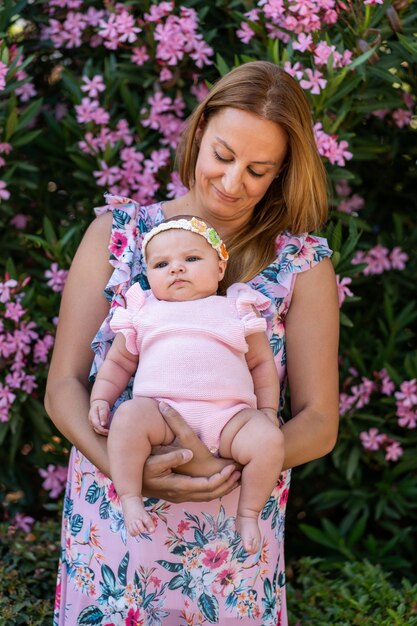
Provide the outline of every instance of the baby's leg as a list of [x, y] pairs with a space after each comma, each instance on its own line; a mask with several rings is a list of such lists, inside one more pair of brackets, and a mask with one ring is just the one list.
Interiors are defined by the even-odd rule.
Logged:
[[123, 403], [117, 408], [111, 423], [108, 439], [108, 448], [111, 476], [117, 493], [120, 498], [126, 526], [129, 533], [134, 536], [146, 531], [153, 532], [155, 528], [151, 518], [143, 506], [142, 492], [143, 466], [151, 451], [151, 446], [170, 443], [173, 439], [173, 435], [160, 413], [156, 402], [149, 398], [141, 398], [137, 397]]
[[284, 440], [278, 424], [273, 423], [267, 416], [258, 410], [244, 409], [232, 418], [226, 425], [221, 434], [219, 451], [221, 456], [231, 457], [244, 466], [242, 473], [242, 483], [236, 519], [236, 529], [240, 533], [245, 550], [249, 553], [256, 553], [260, 546], [260, 534], [257, 521], [259, 514], [273, 490], [281, 472], [284, 456]]

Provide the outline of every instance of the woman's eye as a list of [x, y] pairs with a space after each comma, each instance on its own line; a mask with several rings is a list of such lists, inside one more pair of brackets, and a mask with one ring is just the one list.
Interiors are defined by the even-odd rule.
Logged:
[[257, 173], [250, 169], [248, 170], [251, 176], [258, 178], [262, 177], [266, 174], [263, 174]]
[[214, 156], [218, 161], [225, 162], [229, 162], [233, 159], [229, 159], [222, 157], [215, 149], [214, 152]]

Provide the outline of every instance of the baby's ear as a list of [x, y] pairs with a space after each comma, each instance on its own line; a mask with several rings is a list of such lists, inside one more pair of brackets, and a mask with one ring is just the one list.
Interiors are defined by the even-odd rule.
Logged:
[[227, 263], [225, 260], [221, 259], [219, 259], [219, 280], [220, 282], [223, 278], [225, 273]]

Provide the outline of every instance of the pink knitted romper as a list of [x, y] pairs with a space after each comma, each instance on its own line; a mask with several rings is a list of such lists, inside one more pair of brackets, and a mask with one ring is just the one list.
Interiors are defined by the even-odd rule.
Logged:
[[127, 307], [117, 308], [109, 325], [114, 332], [122, 332], [126, 339], [126, 347], [131, 353], [139, 355], [139, 362], [133, 385], [133, 395], [167, 402], [178, 411], [213, 453], [218, 451], [220, 434], [226, 423], [238, 412], [244, 408], [256, 408], [256, 400], [252, 378], [245, 359], [248, 346], [245, 337], [256, 332], [266, 332], [266, 321], [256, 313], [265, 310], [271, 305], [270, 299], [243, 283], [237, 283], [228, 288], [226, 297], [214, 296], [196, 300], [181, 302], [162, 301], [155, 298], [151, 291], [143, 291], [136, 282], [126, 293]]

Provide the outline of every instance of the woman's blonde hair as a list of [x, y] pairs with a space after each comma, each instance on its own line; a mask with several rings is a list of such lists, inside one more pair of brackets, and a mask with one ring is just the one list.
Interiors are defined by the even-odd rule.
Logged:
[[230, 107], [253, 113], [263, 119], [277, 123], [288, 135], [287, 153], [279, 175], [271, 184], [264, 197], [256, 206], [251, 220], [244, 228], [226, 241], [230, 256], [223, 289], [233, 282], [250, 280], [275, 259], [275, 238], [284, 230], [298, 234], [316, 229], [327, 220], [327, 184], [325, 170], [318, 153], [313, 132], [310, 107], [302, 89], [291, 76], [275, 64], [265, 61], [257, 61], [244, 64], [232, 70], [218, 81], [188, 119], [177, 152], [178, 168], [183, 184], [189, 188], [193, 186], [199, 148], [196, 139], [196, 132], [223, 108]]

